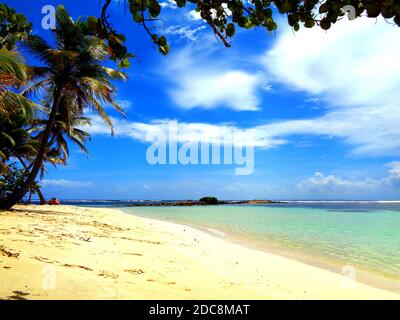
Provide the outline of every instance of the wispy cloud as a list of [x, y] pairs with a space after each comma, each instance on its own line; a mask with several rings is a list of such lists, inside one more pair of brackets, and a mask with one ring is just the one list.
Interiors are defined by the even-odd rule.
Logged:
[[131, 109], [132, 105], [132, 102], [129, 100], [116, 100], [116, 102], [122, 109], [126, 111], [130, 109]]
[[[268, 149], [287, 143], [284, 139], [265, 133], [264, 130], [257, 127], [249, 128], [241, 128], [233, 124], [218, 124], [200, 123], [176, 122], [178, 131], [177, 142], [182, 143], [196, 141], [208, 143], [231, 143], [230, 139], [234, 137], [240, 137], [242, 141], [237, 141], [235, 145], [252, 146]], [[172, 119], [161, 119], [152, 121], [148, 123], [138, 122], [131, 122], [124, 120], [113, 118], [115, 136], [127, 137], [140, 142], [149, 143], [154, 142], [149, 138], [162, 133], [167, 133]], [[91, 126], [84, 129], [92, 134], [110, 134], [110, 130], [104, 123], [99, 116], [93, 114]]]
[[[207, 141], [211, 141], [212, 137], [221, 137], [228, 136], [235, 132], [246, 129], [253, 139], [256, 147], [267, 149], [290, 143], [291, 140], [295, 140], [295, 135], [302, 135], [321, 136], [329, 138], [339, 138], [345, 143], [353, 147], [352, 152], [359, 155], [370, 156], [400, 155], [400, 133], [398, 129], [398, 124], [400, 120], [399, 114], [393, 113], [390, 108], [382, 107], [379, 112], [369, 109], [360, 108], [359, 112], [354, 115], [352, 110], [340, 110], [319, 118], [313, 119], [281, 121], [268, 124], [250, 127], [243, 127], [233, 124], [213, 124], [197, 122], [178, 122], [179, 129], [182, 141], [197, 136]], [[142, 142], [148, 142], [145, 137], [150, 132], [157, 132], [162, 131], [166, 132], [170, 119], [158, 119], [147, 123], [141, 122], [130, 122], [126, 120], [113, 119], [115, 132], [117, 136], [129, 137]], [[110, 130], [98, 116], [92, 116], [92, 126], [87, 130], [93, 134], [110, 134]], [[384, 115], [386, 110], [388, 116], [383, 119], [379, 118]], [[382, 123], [386, 124], [382, 128]]]
[[[261, 60], [270, 81], [284, 86], [285, 90], [300, 90], [313, 96], [313, 103], [317, 102], [325, 111], [324, 115], [312, 118], [277, 121], [248, 128], [255, 138], [256, 146], [262, 148], [272, 148], [288, 143], [298, 135], [304, 135], [339, 139], [351, 147], [353, 153], [365, 156], [400, 156], [400, 92], [397, 85], [400, 81], [400, 44], [397, 40], [397, 33], [385, 22], [374, 23], [368, 19], [359, 19], [352, 21], [350, 28], [345, 19], [326, 33], [318, 29], [306, 29], [294, 35], [289, 29], [279, 32], [276, 44], [254, 63], [257, 64]], [[210, 109], [224, 107], [239, 111], [254, 111], [259, 109], [261, 104], [258, 91], [262, 89], [261, 84], [265, 85], [265, 75], [238, 67], [238, 62], [211, 57], [218, 57], [218, 49], [206, 42], [209, 47], [187, 46], [175, 54], [167, 63], [165, 75], [171, 82], [169, 92], [176, 105], [183, 109], [200, 108]], [[148, 123], [116, 121], [116, 134], [127, 136], [143, 142], [147, 130], [158, 130], [167, 124], [167, 119], [158, 119]], [[183, 131], [202, 130], [224, 134], [228, 131], [244, 129], [236, 125], [197, 123], [184, 122], [178, 124]], [[105, 133], [104, 128], [97, 123], [92, 128], [94, 133]]]
[[179, 26], [171, 26], [167, 28], [164, 30], [164, 34], [168, 35], [172, 35], [178, 37], [178, 38], [187, 40], [192, 41], [196, 41], [198, 38], [198, 34], [207, 27], [203, 26], [194, 27], [188, 26], [183, 26], [177, 25]]
[[307, 135], [322, 136], [341, 139], [347, 144], [353, 147], [353, 153], [361, 155], [373, 156], [392, 155], [400, 155], [400, 132], [398, 124], [400, 121], [400, 113], [398, 107], [390, 106], [379, 106], [375, 107], [357, 107], [346, 109], [339, 109], [329, 112], [324, 116], [311, 119], [282, 121], [256, 127], [260, 134], [271, 138], [286, 137], [297, 135]]

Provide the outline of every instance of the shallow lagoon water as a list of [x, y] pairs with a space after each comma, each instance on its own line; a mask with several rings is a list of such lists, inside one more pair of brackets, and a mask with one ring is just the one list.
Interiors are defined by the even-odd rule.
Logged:
[[400, 279], [400, 203], [392, 202], [292, 202], [284, 204], [265, 205], [173, 207], [140, 207], [122, 208], [127, 212], [146, 217], [160, 219], [220, 231], [241, 239], [247, 239], [256, 244], [284, 248], [302, 253], [329, 259], [343, 265], [350, 264]]

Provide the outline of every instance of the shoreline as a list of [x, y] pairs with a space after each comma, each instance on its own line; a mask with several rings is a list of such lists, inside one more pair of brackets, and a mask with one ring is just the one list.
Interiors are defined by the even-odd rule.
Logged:
[[235, 234], [230, 232], [211, 229], [207, 227], [203, 227], [187, 224], [190, 226], [201, 231], [211, 234], [213, 236], [232, 243], [248, 248], [276, 255], [300, 262], [305, 264], [330, 271], [340, 275], [343, 273], [343, 267], [352, 266], [357, 270], [357, 278], [359, 282], [381, 289], [388, 290], [400, 294], [400, 278], [397, 278], [384, 272], [380, 272], [374, 269], [359, 265], [354, 264], [350, 264], [343, 260], [343, 261], [336, 260], [330, 257], [325, 257], [303, 249], [293, 248], [277, 242], [269, 243], [268, 244], [263, 241], [257, 240], [247, 236]]
[[[138, 216], [114, 209], [65, 206], [17, 206], [15, 211], [0, 213], [0, 243], [12, 253], [19, 253], [19, 257], [10, 257], [0, 254], [0, 298], [5, 299], [400, 299], [399, 294], [358, 282], [353, 282], [342, 275], [269, 252], [246, 247], [186, 225]], [[47, 286], [53, 270], [56, 280], [54, 286]]]
[[265, 241], [258, 240], [247, 235], [237, 233], [221, 228], [217, 228], [206, 225], [199, 225], [165, 219], [152, 218], [122, 210], [125, 208], [120, 208], [124, 213], [146, 219], [185, 226], [208, 234], [216, 238], [247, 248], [290, 259], [311, 266], [330, 271], [336, 274], [341, 275], [346, 271], [341, 268], [354, 267], [356, 271], [357, 280], [361, 283], [400, 294], [400, 279], [383, 272], [379, 273], [377, 270], [369, 268], [365, 266], [350, 264], [345, 261], [336, 260], [330, 257], [325, 257], [312, 252], [296, 248], [292, 248], [276, 241], [269, 243], [265, 243]]

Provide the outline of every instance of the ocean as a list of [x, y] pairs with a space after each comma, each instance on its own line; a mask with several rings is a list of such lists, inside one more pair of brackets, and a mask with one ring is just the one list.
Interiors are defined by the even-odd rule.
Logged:
[[235, 206], [229, 205], [182, 207], [125, 207], [132, 202], [111, 201], [106, 203], [91, 201], [79, 205], [116, 206], [126, 212], [141, 216], [190, 225], [213, 233], [218, 236], [228, 237], [246, 244], [304, 258], [303, 260], [316, 259], [324, 263], [340, 266], [352, 266], [384, 275], [391, 278], [400, 279], [400, 201], [292, 201], [285, 203], [262, 205], [243, 205]]

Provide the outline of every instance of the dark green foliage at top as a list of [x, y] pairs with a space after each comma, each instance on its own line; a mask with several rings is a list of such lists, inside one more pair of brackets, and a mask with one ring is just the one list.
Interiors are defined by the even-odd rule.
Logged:
[[30, 33], [32, 28], [32, 24], [27, 22], [26, 18], [22, 13], [17, 13], [14, 9], [9, 7], [5, 3], [0, 3], [0, 48], [5, 47], [10, 50], [14, 47], [15, 43], [22, 38], [25, 34]]
[[[260, 0], [245, 1], [236, 0], [173, 0], [179, 9], [189, 5], [197, 11], [219, 39], [226, 47], [230, 47], [229, 39], [234, 36], [238, 28], [250, 29], [256, 27], [261, 27], [269, 31], [275, 31], [278, 27], [274, 18], [278, 14], [286, 15], [288, 24], [296, 31], [303, 27], [307, 28], [318, 27], [327, 30], [339, 20], [345, 18], [346, 13], [342, 10], [345, 6], [351, 5], [355, 8], [356, 18], [365, 15], [373, 19], [381, 15], [387, 19], [393, 19], [394, 24], [400, 27], [400, 1], [394, 0]], [[110, 22], [110, 6], [114, 0], [100, 0], [101, 10], [99, 16], [91, 16], [85, 21], [87, 34], [95, 36], [105, 41], [110, 58], [119, 63], [119, 68], [126, 68], [130, 66], [129, 58], [135, 57], [128, 50], [125, 44], [126, 38], [122, 30], [116, 31]], [[170, 48], [165, 36], [159, 34], [160, 21], [165, 22], [159, 18], [163, 8], [159, 4], [165, 0], [120, 0], [121, 7], [131, 18], [133, 22], [141, 25], [161, 54], [165, 55], [169, 53]], [[24, 15], [16, 12], [4, 4], [0, 4], [0, 48], [5, 45], [9, 48], [13, 47], [16, 41], [31, 31], [32, 25], [27, 22]]]
[[219, 202], [217, 198], [216, 197], [212, 197], [208, 196], [209, 197], [204, 197], [199, 200], [201, 202], [208, 204], [218, 204]]
[[[174, 0], [176, 7], [180, 8], [190, 5], [194, 8], [226, 47], [230, 46], [229, 39], [233, 36], [238, 28], [250, 29], [256, 27], [261, 27], [269, 31], [277, 30], [278, 26], [274, 18], [277, 13], [286, 15], [288, 24], [297, 32], [302, 26], [309, 28], [317, 26], [326, 30], [339, 20], [345, 17], [346, 13], [341, 9], [350, 4], [356, 11], [356, 17], [363, 15], [374, 18], [380, 15], [388, 19], [394, 18], [394, 23], [400, 26], [400, 1], [394, 0], [321, 0], [254, 0], [250, 1], [234, 0]], [[161, 10], [160, 2], [164, 0], [122, 0], [121, 3], [125, 4], [124, 8], [131, 16], [134, 22], [142, 25], [162, 54], [168, 54], [170, 49], [165, 37], [158, 35], [157, 26], [154, 22], [158, 21]], [[110, 54], [113, 59], [122, 59], [122, 66], [130, 64], [126, 59], [132, 56], [127, 53], [128, 49], [124, 45], [125, 37], [114, 30], [108, 21], [109, 16], [106, 11], [113, 0], [103, 0], [102, 15], [98, 20], [95, 16], [91, 18], [93, 31], [103, 39], [107, 39], [110, 49]]]

